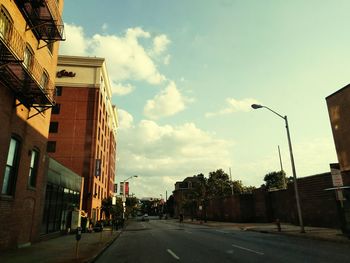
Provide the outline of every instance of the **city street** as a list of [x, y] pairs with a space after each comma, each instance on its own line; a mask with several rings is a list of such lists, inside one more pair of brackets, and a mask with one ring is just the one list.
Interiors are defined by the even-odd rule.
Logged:
[[96, 262], [114, 262], [145, 263], [150, 262], [154, 263], [175, 262], [221, 262], [318, 262], [347, 262], [349, 255], [349, 245], [345, 244], [280, 235], [245, 231], [238, 229], [213, 228], [199, 225], [181, 224], [173, 220], [158, 220], [154, 219], [146, 222], [131, 220], [125, 230], [121, 235], [99, 258]]

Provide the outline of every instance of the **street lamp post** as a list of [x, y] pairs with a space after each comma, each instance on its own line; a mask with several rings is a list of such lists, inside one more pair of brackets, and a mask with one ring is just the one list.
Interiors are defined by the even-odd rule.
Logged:
[[265, 108], [272, 112], [283, 119], [284, 119], [286, 127], [288, 141], [290, 154], [293, 177], [295, 194], [297, 209], [300, 227], [300, 231], [301, 233], [305, 233], [305, 231], [302, 216], [299, 194], [298, 190], [296, 172], [293, 154], [291, 141], [287, 116], [283, 116], [275, 111], [266, 106], [261, 105], [257, 104], [253, 104], [250, 106], [254, 109]]
[[133, 177], [137, 178], [138, 176], [139, 175], [134, 175], [129, 177], [123, 181], [123, 201], [122, 199], [123, 207], [123, 221], [125, 218], [125, 203], [126, 199], [125, 190], [125, 183], [130, 179], [135, 178]]

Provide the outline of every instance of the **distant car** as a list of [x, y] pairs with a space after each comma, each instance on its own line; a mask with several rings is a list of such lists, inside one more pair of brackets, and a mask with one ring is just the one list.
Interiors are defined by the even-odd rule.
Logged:
[[148, 214], [147, 213], [142, 216], [142, 221], [149, 221]]
[[101, 222], [96, 222], [96, 223], [93, 228], [94, 233], [95, 232], [99, 232], [103, 231], [103, 223]]

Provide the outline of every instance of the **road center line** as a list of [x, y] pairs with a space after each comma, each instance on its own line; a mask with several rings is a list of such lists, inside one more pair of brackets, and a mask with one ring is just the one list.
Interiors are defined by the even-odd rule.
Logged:
[[263, 255], [265, 254], [262, 252], [257, 251], [253, 250], [247, 248], [232, 244], [232, 246], [237, 248], [251, 252], [256, 254]]
[[179, 260], [180, 259], [174, 252], [169, 249], [167, 249], [167, 252], [176, 259]]

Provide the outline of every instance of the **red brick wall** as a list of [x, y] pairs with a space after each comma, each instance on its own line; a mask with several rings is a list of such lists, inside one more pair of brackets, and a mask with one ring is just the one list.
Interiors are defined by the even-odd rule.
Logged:
[[[278, 218], [282, 222], [286, 222], [298, 224], [298, 217], [294, 192], [294, 184], [289, 184], [287, 189], [272, 192], [268, 192], [265, 188], [256, 189], [253, 194], [237, 195], [220, 199], [214, 199], [209, 201], [207, 209], [207, 215], [210, 220], [242, 222], [273, 222]], [[332, 182], [330, 173], [315, 175], [298, 179], [298, 185], [304, 225], [308, 226], [331, 227], [337, 228], [340, 227], [340, 222], [336, 200], [334, 191], [327, 191], [323, 190], [332, 187]]]
[[[0, 195], [0, 249], [4, 249], [17, 246], [18, 245], [38, 240], [42, 216], [42, 212], [46, 179], [46, 169], [47, 165], [46, 148], [46, 143], [47, 139], [43, 134], [47, 134], [48, 126], [47, 118], [51, 118], [49, 113], [43, 116], [39, 115], [27, 121], [28, 114], [28, 110], [22, 106], [14, 107], [14, 98], [12, 93], [7, 88], [0, 85], [0, 121], [1, 125], [0, 140], [0, 188], [2, 188], [5, 166], [11, 134], [16, 134], [21, 139], [20, 152], [20, 157], [16, 183], [16, 189], [14, 195], [11, 197]], [[28, 187], [28, 178], [30, 159], [29, 153], [35, 146], [39, 151], [39, 162], [36, 186], [33, 190]]]
[[335, 146], [337, 153], [338, 160], [342, 171], [350, 171], [350, 137], [348, 136], [350, 131], [350, 124], [349, 126], [350, 118], [350, 84], [331, 95], [326, 98], [330, 120]]

